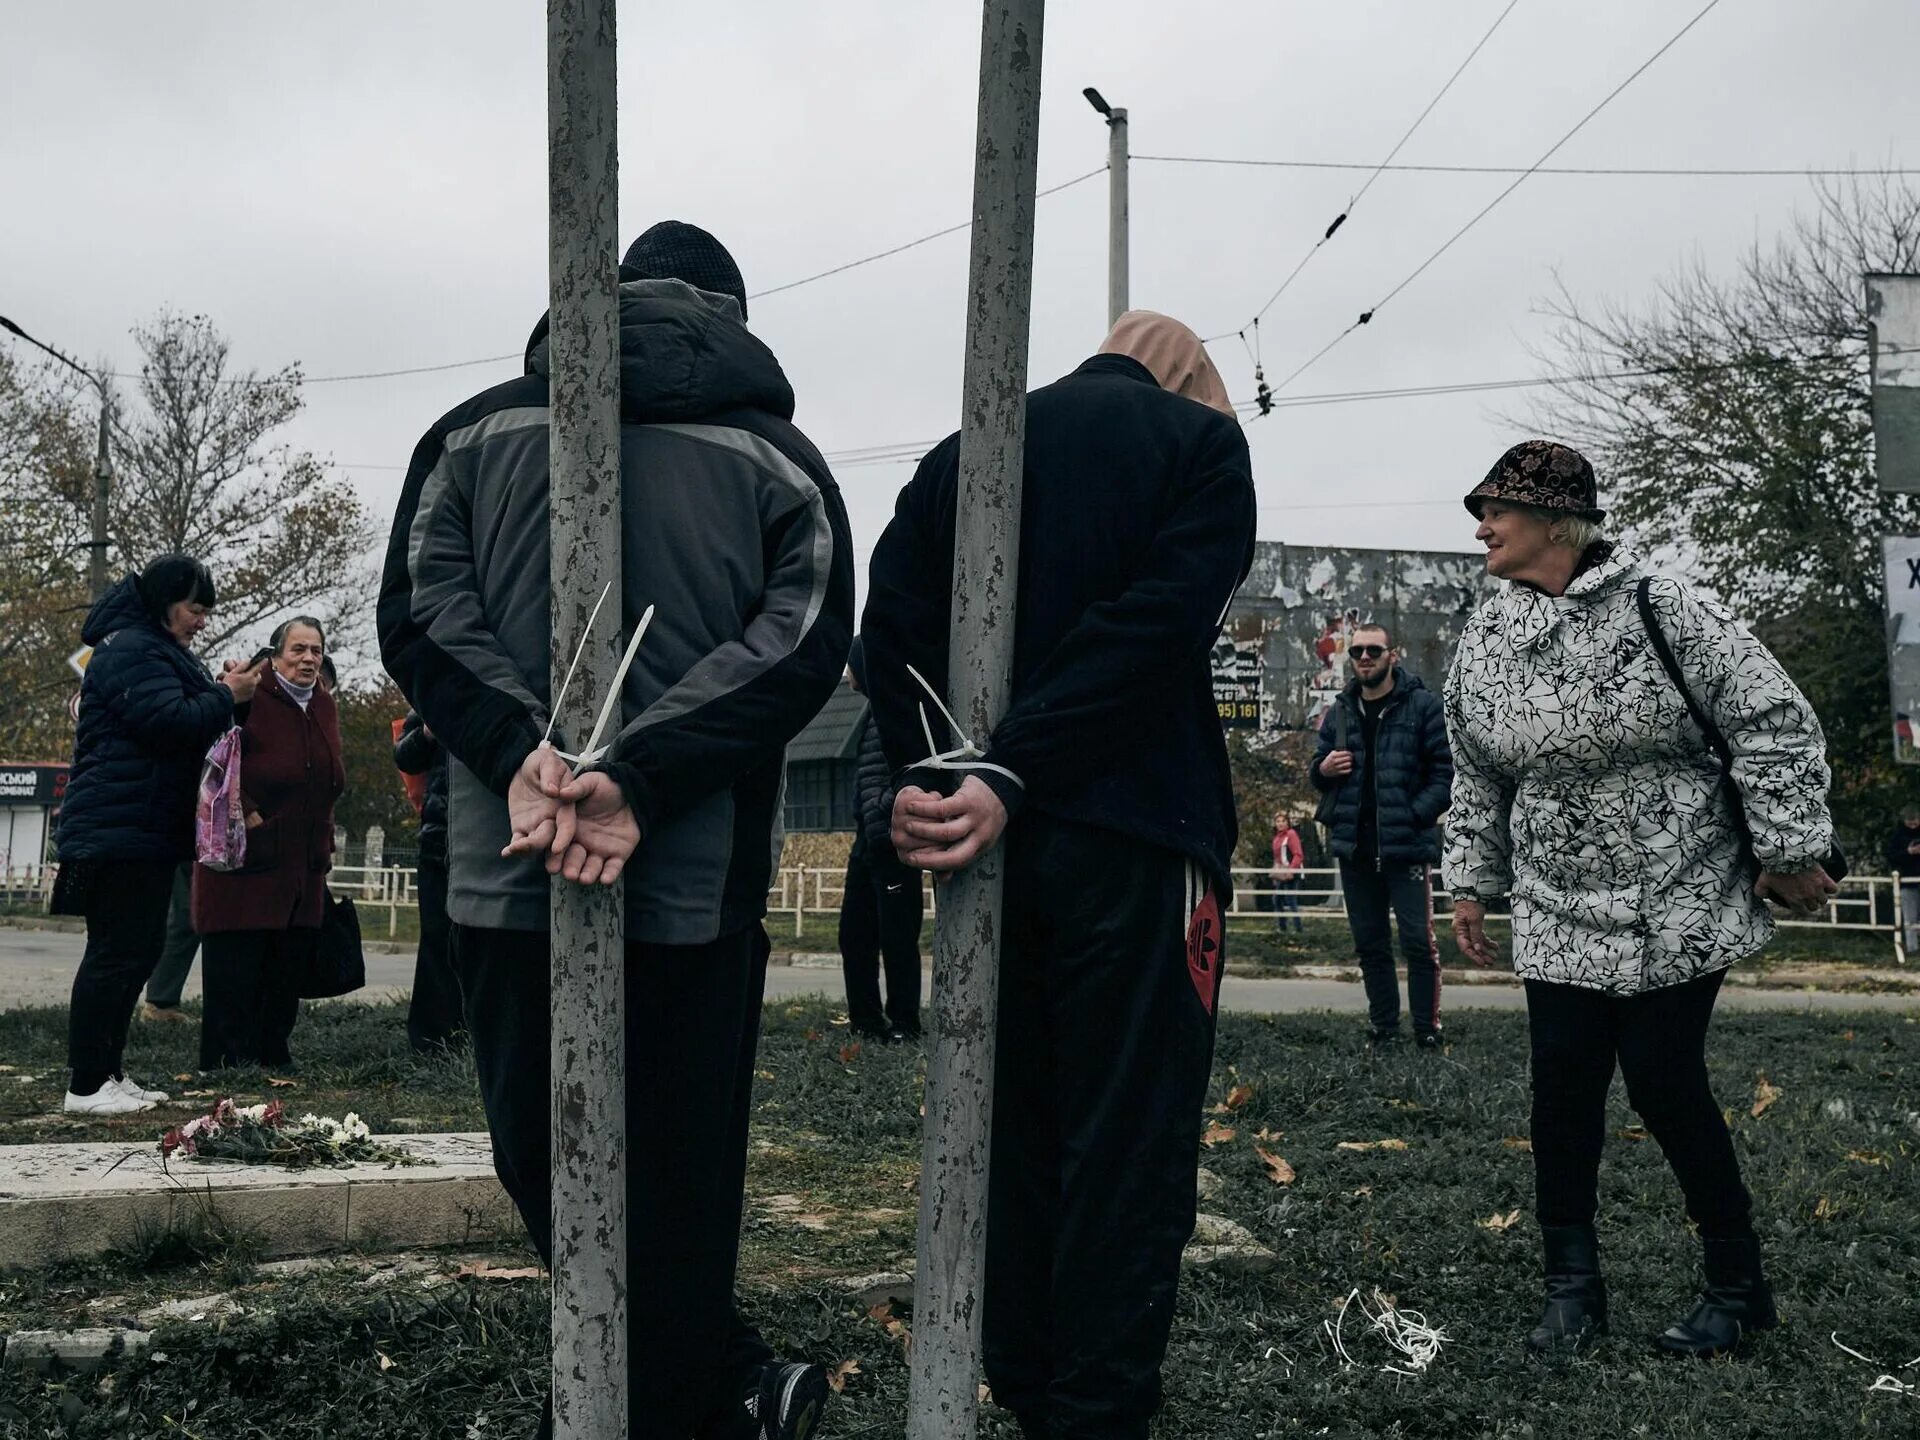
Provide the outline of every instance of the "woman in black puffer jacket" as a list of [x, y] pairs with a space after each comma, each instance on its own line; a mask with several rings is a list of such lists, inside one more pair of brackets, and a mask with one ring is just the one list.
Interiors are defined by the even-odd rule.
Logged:
[[162, 950], [174, 872], [192, 853], [197, 784], [205, 753], [252, 697], [261, 669], [230, 665], [217, 682], [187, 647], [204, 626], [217, 596], [206, 565], [185, 555], [167, 555], [119, 583], [92, 606], [81, 638], [94, 648], [82, 687], [75, 753], [58, 827], [60, 909], [86, 916], [88, 941], [74, 984], [70, 1009], [69, 1062], [73, 1072], [64, 1108], [74, 1114], [122, 1114], [150, 1108], [165, 1095], [139, 1088], [123, 1076], [122, 1057], [134, 1006]]

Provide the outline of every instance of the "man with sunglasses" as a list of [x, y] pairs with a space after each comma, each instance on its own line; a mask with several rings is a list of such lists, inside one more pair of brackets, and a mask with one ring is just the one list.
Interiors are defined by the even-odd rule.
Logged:
[[1355, 629], [1347, 652], [1355, 675], [1322, 722], [1311, 778], [1315, 787], [1333, 797], [1327, 820], [1330, 847], [1339, 862], [1347, 910], [1366, 989], [1372, 1042], [1385, 1045], [1400, 1040], [1400, 997], [1392, 950], [1392, 925], [1396, 923], [1407, 970], [1408, 1002], [1415, 1042], [1425, 1049], [1441, 1046], [1440, 979], [1433, 932], [1431, 867], [1441, 857], [1437, 821], [1447, 808], [1453, 773], [1441, 699], [1403, 667], [1385, 626], [1369, 623]]

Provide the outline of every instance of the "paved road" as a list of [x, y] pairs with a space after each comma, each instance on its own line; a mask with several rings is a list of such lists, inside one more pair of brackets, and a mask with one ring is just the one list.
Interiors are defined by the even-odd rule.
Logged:
[[[76, 933], [0, 929], [0, 1009], [29, 1005], [65, 1003], [85, 939]], [[1246, 1013], [1285, 1013], [1331, 1009], [1359, 1011], [1362, 995], [1356, 983], [1309, 979], [1241, 979], [1229, 974], [1223, 986], [1222, 1007]], [[1727, 1008], [1803, 1011], [1920, 1010], [1920, 994], [1865, 994], [1731, 987], [1722, 992], [1721, 1004]], [[777, 966], [770, 969], [767, 990], [770, 1000], [810, 994], [842, 995], [838, 964]], [[1517, 986], [1498, 984], [1455, 985], [1446, 989], [1444, 1005], [1450, 1009], [1481, 1008], [1511, 1010], [1523, 1008], [1523, 994]], [[414, 958], [411, 953], [398, 955], [369, 954], [367, 999], [388, 998], [410, 989]], [[186, 987], [189, 999], [199, 995], [200, 973], [196, 964]]]

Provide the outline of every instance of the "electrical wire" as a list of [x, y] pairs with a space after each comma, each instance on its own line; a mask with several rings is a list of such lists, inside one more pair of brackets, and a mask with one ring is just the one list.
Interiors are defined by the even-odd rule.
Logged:
[[1413, 173], [1619, 177], [1737, 177], [1790, 178], [1904, 176], [1920, 174], [1920, 169], [1896, 166], [1880, 167], [1847, 167], [1813, 166], [1801, 168], [1731, 167], [1705, 168], [1683, 167], [1592, 167], [1512, 166], [1424, 163], [1375, 165], [1371, 163], [1219, 157], [1132, 154], [1129, 159], [1134, 162], [1314, 170]]
[[1718, 6], [1721, 0], [1710, 0], [1649, 57], [1638, 66], [1581, 117], [1530, 166], [1518, 176], [1371, 307], [1274, 387], [1276, 392], [1284, 390], [1356, 330], [1370, 323], [1378, 311], [1400, 294], [1519, 187], [1641, 75], [1670, 50]]
[[[780, 294], [905, 252], [944, 237], [972, 229], [970, 220], [931, 232], [899, 245], [852, 260], [795, 280], [747, 294], [749, 300]], [[441, 372], [518, 360], [522, 351], [460, 361], [379, 371], [302, 377], [299, 383], [306, 385], [343, 383]], [[1036, 191], [1035, 199], [1047, 197], [1077, 186], [1107, 171], [1109, 167], [1104, 164], [1061, 183]], [[272, 378], [264, 380], [238, 379], [220, 382], [229, 385], [270, 385], [278, 382]], [[104, 372], [113, 379], [137, 380], [143, 377], [135, 372]]]
[[1226, 333], [1238, 333], [1244, 338], [1245, 329], [1256, 325], [1291, 286], [1317, 253], [1345, 223], [1360, 201], [1458, 80], [1520, 1], [1510, 0], [1505, 7], [1380, 163], [1317, 240], [1310, 247], [1248, 323], [1237, 332], [1226, 332], [1204, 339], [1204, 344], [1224, 337]]

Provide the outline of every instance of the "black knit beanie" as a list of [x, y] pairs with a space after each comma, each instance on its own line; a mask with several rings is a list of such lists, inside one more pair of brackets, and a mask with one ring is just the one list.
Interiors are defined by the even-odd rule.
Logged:
[[704, 291], [730, 296], [739, 303], [742, 319], [746, 319], [747, 303], [743, 277], [732, 256], [716, 238], [697, 226], [679, 221], [662, 221], [649, 228], [629, 246], [622, 263], [645, 279], [677, 279]]
[[142, 605], [155, 621], [164, 628], [171, 605], [185, 601], [202, 604], [211, 609], [216, 603], [216, 591], [212, 575], [204, 563], [191, 556], [176, 553], [159, 556], [146, 566], [135, 582]]

